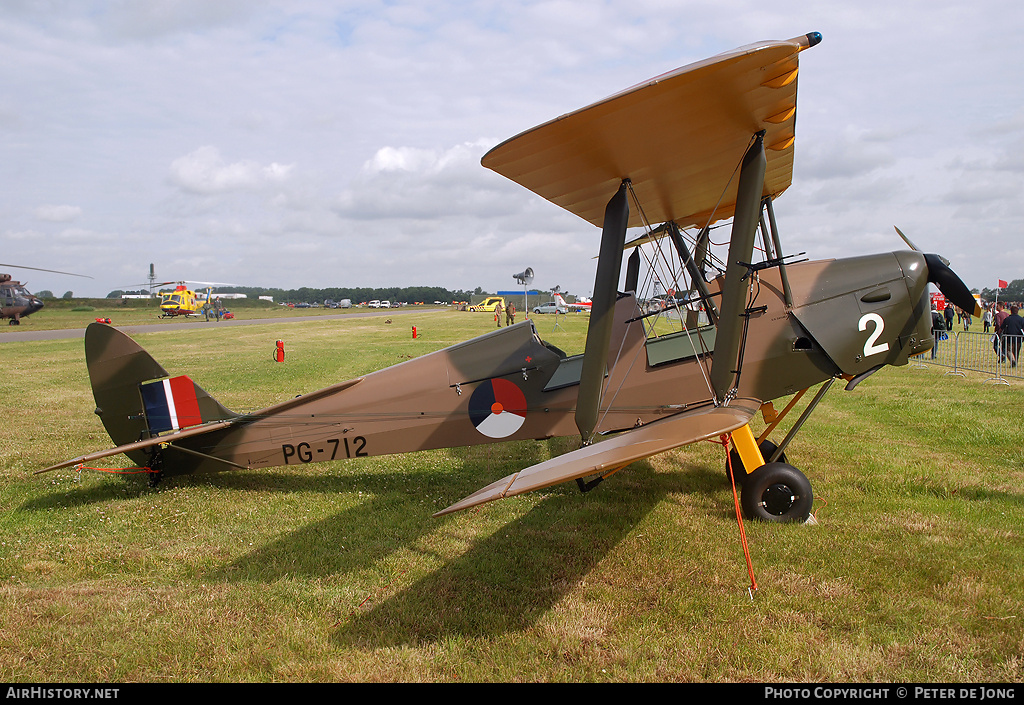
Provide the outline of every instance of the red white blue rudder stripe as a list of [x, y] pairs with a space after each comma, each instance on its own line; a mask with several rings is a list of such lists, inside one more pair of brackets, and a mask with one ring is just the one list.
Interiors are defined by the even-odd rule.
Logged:
[[139, 384], [144, 405], [146, 418], [150, 433], [157, 434], [197, 425], [203, 423], [198, 401], [195, 385], [189, 377], [183, 375], [178, 377], [152, 380]]

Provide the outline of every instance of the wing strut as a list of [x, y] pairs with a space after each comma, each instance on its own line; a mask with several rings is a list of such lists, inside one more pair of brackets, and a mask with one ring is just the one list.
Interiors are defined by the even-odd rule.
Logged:
[[629, 180], [624, 179], [606, 207], [596, 276], [576, 410], [575, 420], [584, 444], [589, 444], [592, 440], [598, 417], [602, 394], [613, 325], [618, 282], [629, 212], [627, 195]]
[[740, 169], [736, 205], [724, 282], [713, 364], [710, 377], [718, 404], [724, 403], [732, 397], [739, 366], [739, 356], [743, 335], [748, 267], [742, 263], [752, 261], [754, 242], [759, 222], [766, 163], [764, 144], [764, 132], [758, 132], [743, 159]]
[[[670, 236], [679, 256], [688, 272], [693, 286], [697, 291], [712, 323], [717, 325], [719, 313], [712, 299], [706, 283], [697, 263], [691, 255], [688, 247], [683, 239], [676, 223], [670, 221], [669, 226]], [[691, 318], [689, 314], [694, 312], [690, 311], [687, 316], [687, 327], [696, 327], [696, 315]]]
[[782, 286], [783, 287], [784, 299], [787, 309], [791, 309], [793, 305], [793, 297], [783, 256], [779, 234], [773, 206], [773, 198], [769, 196], [765, 198], [765, 206], [768, 214], [772, 241], [774, 245], [774, 253], [779, 262], [779, 268]]
[[637, 293], [638, 291], [640, 261], [639, 248], [635, 247], [627, 261], [627, 267], [624, 291]]

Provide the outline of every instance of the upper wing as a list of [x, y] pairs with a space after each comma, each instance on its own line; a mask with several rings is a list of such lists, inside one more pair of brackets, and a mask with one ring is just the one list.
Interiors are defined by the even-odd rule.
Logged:
[[434, 515], [439, 516], [469, 508], [493, 500], [520, 494], [563, 482], [622, 467], [638, 460], [678, 447], [730, 432], [748, 423], [760, 407], [760, 401], [749, 399], [735, 399], [727, 406], [709, 406], [685, 412], [660, 420], [532, 466], [493, 483]]
[[650, 224], [673, 220], [681, 227], [700, 226], [733, 216], [737, 188], [732, 176], [753, 134], [764, 129], [768, 158], [764, 195], [777, 196], [791, 184], [795, 130], [798, 53], [820, 42], [820, 35], [814, 33], [790, 40], [765, 42], [744, 47], [673, 71], [534, 128], [496, 146], [483, 157], [482, 164], [600, 227], [606, 204], [623, 179], [629, 178], [640, 202], [644, 204], [644, 213], [630, 213], [629, 227], [643, 226], [642, 215]]

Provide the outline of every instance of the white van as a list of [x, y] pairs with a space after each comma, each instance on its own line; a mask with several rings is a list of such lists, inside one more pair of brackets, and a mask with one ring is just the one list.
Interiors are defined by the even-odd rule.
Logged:
[[382, 303], [378, 300], [373, 300], [368, 303], [368, 307], [373, 308], [380, 308]]

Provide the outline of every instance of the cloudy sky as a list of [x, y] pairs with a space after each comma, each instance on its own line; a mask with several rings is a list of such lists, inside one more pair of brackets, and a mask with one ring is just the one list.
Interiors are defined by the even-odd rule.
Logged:
[[479, 165], [485, 150], [516, 133], [673, 68], [752, 42], [820, 31], [824, 42], [801, 56], [794, 184], [775, 206], [786, 250], [819, 258], [900, 249], [895, 224], [926, 250], [943, 253], [972, 288], [1024, 276], [1024, 10], [1019, 0], [892, 0], [834, 1], [672, 0], [351, 0], [3, 0], [0, 11], [0, 262], [89, 274], [93, 280], [8, 269], [32, 288], [92, 297], [146, 281], [150, 262], [161, 280], [184, 279], [269, 287], [392, 286], [430, 285], [487, 290], [515, 288], [511, 274], [533, 266], [537, 285], [590, 295], [600, 231]]

